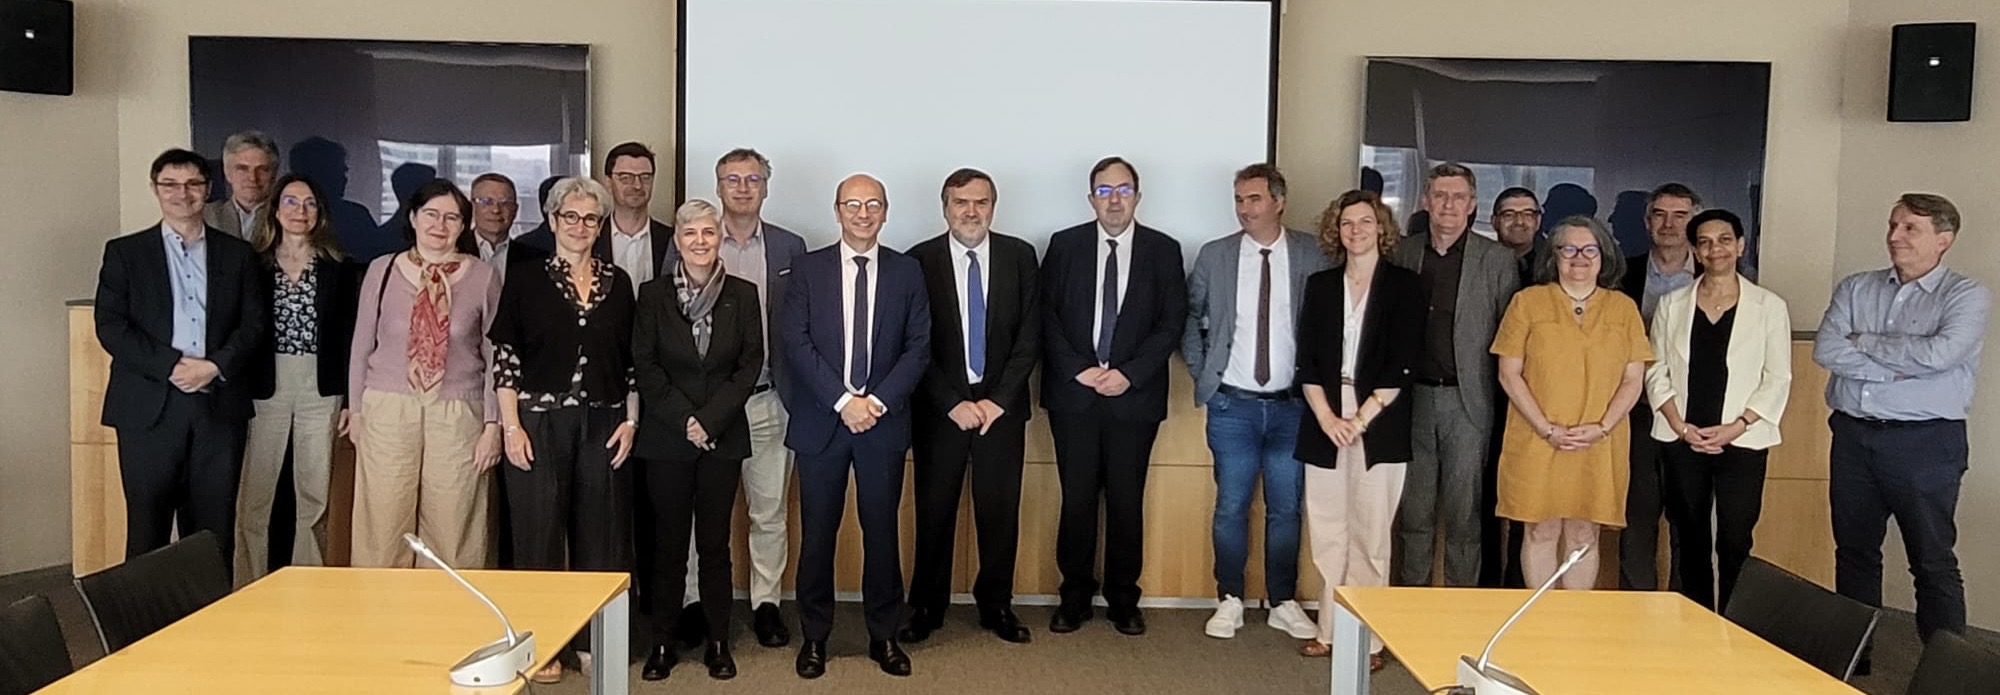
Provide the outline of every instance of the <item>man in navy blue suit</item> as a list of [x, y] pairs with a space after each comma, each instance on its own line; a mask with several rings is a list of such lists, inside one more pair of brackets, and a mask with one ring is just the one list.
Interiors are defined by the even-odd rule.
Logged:
[[824, 675], [834, 603], [834, 559], [850, 470], [856, 483], [857, 510], [864, 544], [863, 591], [871, 657], [886, 674], [909, 676], [912, 662], [894, 640], [904, 598], [897, 529], [905, 460], [911, 437], [911, 397], [929, 360], [929, 310], [920, 263], [876, 243], [889, 206], [884, 186], [875, 178], [859, 173], [840, 182], [834, 207], [842, 232], [840, 242], [796, 259], [782, 307], [778, 338], [789, 375], [781, 394], [792, 417], [785, 444], [796, 453], [800, 495], [801, 545], [797, 575], [797, 597], [804, 640], [795, 663], [798, 675], [808, 679]]

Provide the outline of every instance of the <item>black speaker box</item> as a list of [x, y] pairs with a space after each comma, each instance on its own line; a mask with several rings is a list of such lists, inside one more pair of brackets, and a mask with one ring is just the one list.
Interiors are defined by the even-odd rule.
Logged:
[[73, 4], [68, 0], [0, 0], [0, 90], [43, 94], [68, 95], [73, 94], [73, 35], [74, 23]]
[[1902, 24], [1893, 27], [1888, 106], [1888, 120], [1894, 122], [1938, 122], [1969, 121], [1971, 115], [1975, 34], [1976, 24], [1969, 22]]

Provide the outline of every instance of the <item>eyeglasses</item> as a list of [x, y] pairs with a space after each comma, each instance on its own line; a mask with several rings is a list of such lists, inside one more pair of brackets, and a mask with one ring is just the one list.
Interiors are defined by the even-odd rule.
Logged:
[[1530, 220], [1539, 218], [1542, 213], [1540, 210], [1510, 210], [1495, 212], [1494, 219], [1501, 221], [1506, 221], [1518, 219], [1523, 220]]
[[653, 173], [640, 173], [620, 172], [612, 174], [612, 179], [617, 183], [621, 185], [632, 185], [636, 184], [649, 186], [653, 183], [655, 176]]
[[209, 185], [208, 181], [204, 179], [181, 182], [173, 181], [157, 181], [152, 184], [162, 192], [174, 193], [179, 192], [201, 192], [206, 190]]
[[418, 216], [422, 219], [429, 222], [437, 222], [441, 221], [450, 224], [459, 224], [463, 222], [464, 218], [460, 213], [454, 212], [443, 212], [435, 209], [427, 208], [423, 208], [418, 211]]
[[284, 209], [295, 209], [303, 207], [307, 207], [318, 208], [318, 201], [314, 198], [307, 197], [303, 198], [296, 196], [286, 195], [279, 198], [279, 206]]
[[596, 228], [602, 223], [603, 217], [596, 214], [580, 214], [574, 211], [561, 211], [554, 216], [563, 223], [574, 225], [581, 224], [589, 228]]
[[1103, 185], [1094, 187], [1091, 191], [1091, 195], [1096, 198], [1105, 199], [1114, 197], [1121, 198], [1131, 198], [1136, 194], [1137, 190], [1132, 184], [1114, 186]]
[[1580, 255], [1587, 259], [1597, 259], [1601, 253], [1600, 247], [1594, 244], [1580, 246], [1574, 245], [1563, 245], [1556, 248], [1563, 258], [1575, 258]]
[[887, 205], [884, 201], [874, 198], [864, 200], [860, 199], [848, 199], [839, 203], [842, 209], [849, 214], [857, 214], [865, 211], [872, 214], [881, 212]]
[[478, 197], [473, 199], [474, 205], [482, 207], [509, 206], [518, 206], [518, 202], [514, 199], [510, 198], [490, 197]]
[[721, 183], [730, 188], [740, 188], [745, 187], [754, 188], [762, 186], [766, 180], [764, 176], [756, 174], [752, 174], [745, 176], [733, 174], [719, 178]]

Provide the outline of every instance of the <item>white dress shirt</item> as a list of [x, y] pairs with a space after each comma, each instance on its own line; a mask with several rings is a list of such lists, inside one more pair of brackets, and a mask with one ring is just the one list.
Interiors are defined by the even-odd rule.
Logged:
[[1367, 305], [1370, 299], [1368, 291], [1364, 289], [1360, 296], [1355, 296], [1343, 273], [1342, 279], [1344, 308], [1342, 358], [1340, 374], [1343, 379], [1351, 381], [1355, 376], [1362, 331]]
[[[983, 378], [971, 369], [971, 326], [969, 284], [971, 260], [967, 252], [976, 254], [979, 266], [982, 299], [990, 298], [990, 285], [992, 281], [990, 251], [990, 233], [975, 247], [965, 247], [956, 236], [948, 235], [955, 277], [954, 285], [961, 319], [961, 335], [965, 340], [966, 374], [969, 384], [980, 384]], [[994, 356], [989, 352], [986, 367], [990, 369]], [[986, 305], [990, 315], [991, 305], [989, 300]]]
[[869, 317], [867, 343], [871, 349], [870, 364], [873, 364], [874, 337], [878, 332], [878, 325], [881, 314], [879, 307], [879, 243], [871, 245], [865, 252], [856, 251], [843, 240], [837, 244], [841, 263], [842, 357], [840, 367], [848, 391], [835, 402], [834, 411], [840, 411], [856, 396], [866, 397], [886, 412], [886, 405], [872, 395], [866, 393], [866, 383], [856, 385], [854, 375], [848, 373], [853, 361], [853, 337], [851, 333], [854, 326], [855, 281], [859, 269], [853, 259], [859, 257], [868, 259], [868, 276], [865, 290], [868, 294], [868, 308], [873, 315]]
[[1103, 267], [1111, 249], [1108, 242], [1116, 239], [1118, 248], [1116, 267], [1119, 282], [1117, 288], [1119, 296], [1114, 302], [1121, 312], [1130, 285], [1133, 232], [1136, 228], [1136, 221], [1129, 224], [1117, 235], [1110, 234], [1100, 223], [1097, 227], [1099, 234], [1097, 239], [1093, 277], [1096, 281], [1092, 288], [1093, 341], [1090, 347], [1094, 355], [1096, 343], [1105, 330], [1115, 330], [1115, 326], [1107, 327], [1103, 325]]
[[[761, 326], [770, 326], [769, 314], [772, 309], [767, 283], [768, 264], [761, 219], [745, 242], [739, 243], [729, 232], [725, 221], [718, 253], [726, 273], [751, 282], [755, 287], [759, 298]], [[763, 359], [757, 385], [761, 386], [772, 383], [768, 348]], [[766, 335], [767, 346], [775, 340], [776, 336]]]
[[[1289, 388], [1293, 380], [1295, 349], [1291, 302], [1288, 247], [1285, 234], [1281, 232], [1273, 244], [1264, 247], [1246, 233], [1241, 238], [1237, 265], [1235, 313], [1229, 358], [1222, 380], [1224, 384], [1251, 391], [1277, 391]], [[1271, 279], [1270, 326], [1268, 340], [1270, 374], [1268, 382], [1259, 385], [1255, 378], [1258, 297], [1264, 249], [1270, 249]]]
[[499, 242], [488, 242], [484, 236], [474, 232], [474, 236], [478, 247], [478, 255], [481, 260], [491, 265], [504, 282], [512, 238], [504, 235]]
[[626, 271], [635, 293], [640, 285], [655, 278], [658, 274], [653, 262], [651, 231], [650, 222], [643, 223], [637, 233], [628, 234], [617, 226], [615, 215], [605, 218], [605, 232], [611, 235], [612, 256], [613, 264]]

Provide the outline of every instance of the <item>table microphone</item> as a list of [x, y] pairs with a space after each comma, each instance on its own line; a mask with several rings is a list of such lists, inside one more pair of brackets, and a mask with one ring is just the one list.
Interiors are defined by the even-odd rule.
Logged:
[[1558, 581], [1579, 562], [1590, 549], [1591, 545], [1584, 545], [1573, 550], [1553, 575], [1524, 602], [1495, 632], [1476, 661], [1469, 655], [1461, 656], [1457, 668], [1457, 676], [1460, 686], [1467, 689], [1474, 695], [1539, 695], [1535, 690], [1517, 677], [1488, 662], [1495, 645], [1513, 624]]
[[466, 687], [487, 687], [508, 685], [534, 667], [535, 659], [535, 639], [532, 631], [516, 633], [505, 615], [487, 596], [472, 585], [430, 549], [425, 542], [413, 534], [405, 533], [403, 539], [415, 552], [439, 567], [488, 607], [501, 622], [506, 635], [500, 639], [476, 649], [451, 668], [449, 674], [453, 684]]

